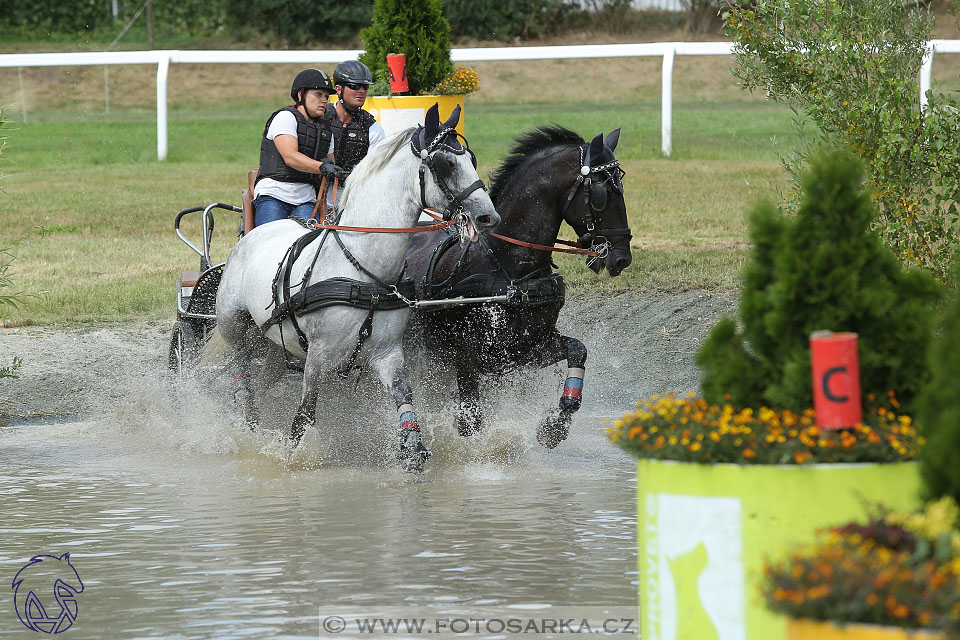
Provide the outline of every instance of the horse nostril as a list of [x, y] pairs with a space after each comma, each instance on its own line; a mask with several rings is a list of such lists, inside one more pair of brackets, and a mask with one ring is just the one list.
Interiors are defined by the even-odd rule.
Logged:
[[484, 214], [477, 216], [476, 221], [478, 225], [485, 227], [491, 227], [496, 226], [499, 222], [499, 217], [494, 215], [488, 214]]
[[631, 264], [632, 260], [630, 257], [624, 257], [617, 259], [616, 264], [617, 270], [621, 271], [628, 267]]

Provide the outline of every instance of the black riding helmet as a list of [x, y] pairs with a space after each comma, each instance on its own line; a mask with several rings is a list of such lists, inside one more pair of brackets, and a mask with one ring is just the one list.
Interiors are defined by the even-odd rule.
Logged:
[[[348, 60], [337, 65], [334, 72], [334, 81], [335, 85], [342, 87], [347, 84], [360, 84], [368, 86], [372, 83], [372, 75], [368, 67], [362, 63], [356, 60]], [[337, 91], [338, 95], [343, 106], [346, 111], [354, 117], [359, 113], [359, 108], [349, 108], [343, 98], [342, 91]]]
[[301, 90], [318, 89], [326, 90], [333, 94], [334, 87], [329, 76], [322, 70], [313, 68], [306, 69], [297, 74], [293, 82], [291, 90], [291, 96], [297, 105], [302, 104], [302, 98], [298, 95]]
[[335, 85], [355, 84], [361, 84], [369, 86], [373, 81], [371, 72], [367, 66], [357, 60], [349, 60], [339, 63], [335, 69], [333, 77]]

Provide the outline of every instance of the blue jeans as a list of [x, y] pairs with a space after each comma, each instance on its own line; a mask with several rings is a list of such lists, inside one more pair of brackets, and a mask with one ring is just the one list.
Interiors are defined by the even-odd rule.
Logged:
[[308, 221], [315, 206], [314, 202], [297, 205], [287, 203], [268, 195], [260, 195], [254, 201], [254, 208], [255, 226], [278, 220], [284, 219], [290, 216], [296, 216]]

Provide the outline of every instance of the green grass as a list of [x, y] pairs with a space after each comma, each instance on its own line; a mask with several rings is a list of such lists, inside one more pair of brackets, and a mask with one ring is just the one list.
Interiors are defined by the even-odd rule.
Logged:
[[[17, 288], [43, 295], [27, 300], [20, 309], [0, 308], [0, 322], [8, 325], [124, 321], [139, 318], [158, 319], [174, 315], [174, 286], [180, 269], [197, 269], [199, 259], [173, 235], [172, 222], [177, 210], [218, 200], [238, 205], [247, 170], [257, 165], [260, 133], [270, 106], [218, 104], [214, 107], [170, 110], [168, 161], [157, 163], [154, 112], [145, 109], [97, 114], [30, 112], [30, 123], [13, 130], [2, 161], [4, 194], [0, 195], [0, 237], [8, 239], [32, 227], [45, 227], [18, 247], [13, 271]], [[515, 135], [531, 127], [556, 122], [589, 137], [621, 126], [623, 131], [617, 154], [627, 172], [625, 187], [634, 238], [634, 265], [617, 279], [596, 276], [574, 257], [558, 257], [562, 272], [574, 285], [610, 289], [670, 290], [696, 289], [723, 290], [735, 287], [747, 246], [745, 212], [757, 198], [770, 197], [784, 182], [770, 137], [791, 144], [791, 114], [785, 107], [751, 100], [708, 103], [697, 101], [675, 104], [673, 157], [660, 157], [660, 103], [592, 103], [577, 101], [546, 104], [467, 104], [467, 132], [484, 177], [508, 150]], [[236, 217], [225, 215], [218, 226], [215, 248], [221, 260], [235, 239]]]

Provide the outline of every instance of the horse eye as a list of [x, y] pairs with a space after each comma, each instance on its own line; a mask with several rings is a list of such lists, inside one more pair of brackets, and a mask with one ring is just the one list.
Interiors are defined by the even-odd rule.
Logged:
[[598, 183], [590, 186], [590, 194], [591, 206], [598, 210], [601, 210], [605, 208], [607, 203], [607, 191], [603, 183]]

